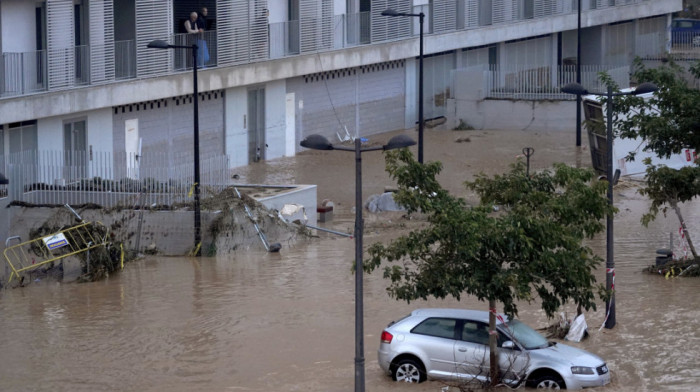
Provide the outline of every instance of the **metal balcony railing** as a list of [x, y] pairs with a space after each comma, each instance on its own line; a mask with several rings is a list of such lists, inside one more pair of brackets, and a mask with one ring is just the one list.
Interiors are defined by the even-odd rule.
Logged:
[[[418, 28], [416, 18], [390, 18], [380, 15], [380, 8], [372, 11], [266, 24], [257, 19], [249, 21], [248, 26], [236, 24], [230, 32], [211, 30], [201, 34], [178, 34], [163, 38], [172, 44], [187, 45], [197, 42], [206, 43], [206, 49], [201, 48], [198, 55], [204, 67], [230, 66], [369, 44], [406, 39], [416, 39]], [[172, 61], [163, 62], [161, 57], [136, 47], [135, 41], [129, 40], [101, 46], [82, 46], [67, 48], [51, 48], [48, 54], [44, 51], [17, 53], [2, 53], [0, 64], [0, 98], [71, 88], [100, 83], [117, 82], [126, 79], [159, 76], [185, 71], [192, 68], [191, 52], [184, 50], [171, 51], [168, 55]], [[438, 34], [493, 25], [518, 23], [530, 20], [577, 12], [579, 0], [435, 0], [430, 5], [420, 6], [418, 11], [426, 12], [426, 34]], [[683, 47], [693, 54], [700, 45], [700, 38], [690, 36], [673, 39], [673, 44], [661, 45], [658, 39], [643, 48], [643, 55], [650, 56], [654, 53]], [[626, 6], [652, 0], [581, 0], [583, 12], [605, 8]]]

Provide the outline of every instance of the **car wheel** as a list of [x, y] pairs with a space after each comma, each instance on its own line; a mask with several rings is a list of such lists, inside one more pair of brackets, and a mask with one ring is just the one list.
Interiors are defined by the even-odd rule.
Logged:
[[535, 385], [536, 389], [545, 389], [556, 390], [565, 389], [564, 383], [559, 377], [552, 375], [546, 375], [536, 380]]
[[403, 359], [398, 361], [392, 374], [394, 381], [401, 381], [409, 383], [417, 383], [425, 381], [426, 377], [424, 368], [419, 361], [412, 359]]

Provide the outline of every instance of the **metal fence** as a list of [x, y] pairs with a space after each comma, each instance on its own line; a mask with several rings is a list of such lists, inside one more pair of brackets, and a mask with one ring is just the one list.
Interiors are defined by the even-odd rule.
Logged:
[[695, 59], [700, 59], [700, 34], [691, 32], [673, 32], [672, 36], [670, 52], [674, 57], [691, 57]]
[[[487, 98], [532, 99], [576, 99], [571, 94], [561, 93], [560, 89], [565, 85], [576, 81], [577, 65], [566, 65], [554, 67], [550, 66], [512, 65], [502, 66], [492, 65], [475, 68], [482, 68], [485, 74], [486, 92]], [[607, 87], [600, 82], [600, 73], [605, 72], [622, 88], [629, 86], [630, 70], [629, 66], [581, 65], [581, 84], [590, 91], [605, 91]]]
[[[330, 11], [323, 17], [260, 25], [258, 19], [246, 21], [256, 30], [245, 34], [232, 34], [215, 30], [205, 32], [201, 39], [206, 44], [209, 59], [203, 65], [209, 67], [247, 63], [293, 55], [326, 51], [374, 43], [413, 38], [419, 33], [416, 18], [389, 18], [381, 15], [385, 2], [377, 2], [369, 12], [335, 15]], [[139, 61], [139, 57], [153, 56], [150, 51], [137, 50], [135, 41], [118, 41], [107, 45], [85, 46], [74, 48], [52, 48], [48, 61], [44, 50], [20, 53], [3, 53], [0, 68], [0, 98], [70, 88], [90, 84], [119, 81], [130, 78], [149, 77], [191, 70], [191, 54], [186, 50], [170, 51], [175, 60], [152, 69], [152, 60]], [[426, 12], [427, 34], [438, 34], [493, 25], [518, 23], [529, 20], [578, 12], [577, 0], [436, 0], [419, 9]], [[582, 0], [583, 11], [613, 7], [622, 7], [650, 0]], [[201, 35], [178, 34], [163, 38], [172, 44], [190, 45], [192, 40]], [[695, 49], [695, 39], [691, 37], [677, 42]], [[91, 68], [106, 69], [100, 78], [91, 77]], [[244, 23], [246, 17], [233, 13], [231, 17], [241, 18]], [[89, 55], [92, 53], [107, 53], [109, 56]]]
[[[35, 204], [71, 204], [94, 203], [107, 207], [126, 204], [133, 205], [136, 197], [145, 205], [168, 205], [193, 201], [194, 168], [191, 154], [149, 153], [142, 155], [106, 152], [27, 151], [8, 155], [5, 165], [10, 182], [6, 194], [10, 199]], [[229, 156], [221, 155], [200, 160], [201, 197], [211, 196], [232, 184], [229, 167]]]

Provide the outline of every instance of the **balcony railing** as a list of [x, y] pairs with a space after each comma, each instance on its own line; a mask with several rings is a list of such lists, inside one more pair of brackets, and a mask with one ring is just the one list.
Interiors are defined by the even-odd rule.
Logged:
[[118, 80], [134, 78], [136, 77], [136, 51], [135, 40], [126, 40], [122, 41], [115, 41], [114, 46], [115, 44], [115, 79]]
[[[213, 30], [200, 34], [177, 34], [166, 38], [171, 44], [190, 45], [195, 42], [205, 42], [206, 50], [201, 48], [198, 57], [203, 61], [199, 66], [212, 67], [236, 65], [271, 59], [403, 39], [414, 39], [418, 33], [415, 18], [386, 18], [374, 10], [370, 12], [330, 16], [326, 18], [308, 19], [267, 24], [267, 32], [255, 30], [255, 39], [250, 39], [250, 34], [232, 34], [234, 42], [218, 42], [217, 31]], [[112, 47], [101, 47], [82, 46], [70, 48], [52, 48], [49, 54], [44, 51], [17, 53], [3, 53], [0, 65], [0, 98], [36, 93], [142, 77], [150, 77], [186, 71], [193, 66], [189, 51], [171, 51], [172, 60], [156, 70], [139, 70], [140, 64], [153, 68], [152, 60], [139, 61], [144, 52], [136, 49], [135, 41], [115, 41]], [[481, 26], [517, 23], [535, 19], [577, 12], [577, 0], [436, 0], [420, 9], [427, 12], [426, 33], [433, 34], [477, 28]], [[583, 11], [641, 3], [651, 0], [582, 0]], [[674, 41], [673, 49], [682, 46], [694, 53], [697, 47], [694, 36]], [[671, 45], [660, 47], [657, 42], [654, 47], [646, 48], [643, 55], [651, 55], [649, 51], [667, 51]]]
[[2, 53], [0, 65], [0, 97], [8, 97], [46, 91], [47, 89], [47, 73], [46, 50], [20, 53]]

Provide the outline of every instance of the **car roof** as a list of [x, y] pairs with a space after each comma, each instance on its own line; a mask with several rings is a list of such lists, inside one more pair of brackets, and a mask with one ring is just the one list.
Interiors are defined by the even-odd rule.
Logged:
[[[489, 311], [449, 308], [422, 308], [414, 310], [411, 314], [411, 316], [433, 317], [449, 317], [454, 318], [467, 319], [484, 322], [489, 322]], [[502, 314], [498, 314], [506, 321], [508, 321], [508, 317]]]

